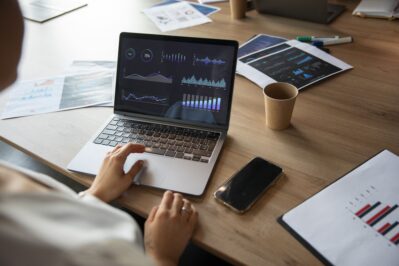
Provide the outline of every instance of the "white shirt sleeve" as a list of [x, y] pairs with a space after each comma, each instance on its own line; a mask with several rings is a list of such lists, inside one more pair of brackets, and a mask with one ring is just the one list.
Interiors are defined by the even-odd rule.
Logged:
[[[136, 222], [127, 214], [103, 202], [90, 194], [85, 194], [80, 199], [74, 191], [61, 189], [47, 192], [12, 193], [0, 192], [0, 265], [117, 265], [152, 265], [152, 261], [144, 254], [143, 239], [142, 234]], [[36, 174], [29, 172], [29, 177]], [[39, 181], [40, 177], [32, 177]]]

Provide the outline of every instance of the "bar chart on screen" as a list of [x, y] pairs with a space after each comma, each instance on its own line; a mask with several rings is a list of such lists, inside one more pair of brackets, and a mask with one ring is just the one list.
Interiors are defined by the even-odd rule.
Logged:
[[166, 53], [163, 51], [162, 50], [161, 59], [161, 63], [166, 63], [164, 62], [171, 63], [176, 63], [178, 64], [183, 63], [186, 61], [186, 57], [184, 54], [180, 53]]
[[188, 108], [204, 110], [208, 111], [219, 112], [221, 109], [221, 98], [219, 97], [215, 97], [199, 95], [187, 94], [183, 94], [182, 105], [183, 107]]

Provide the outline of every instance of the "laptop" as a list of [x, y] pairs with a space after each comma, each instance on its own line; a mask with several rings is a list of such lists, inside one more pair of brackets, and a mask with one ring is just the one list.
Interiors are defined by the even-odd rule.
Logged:
[[256, 10], [260, 13], [264, 13], [278, 15], [288, 17], [320, 23], [328, 24], [345, 10], [345, 6], [341, 5], [333, 4], [329, 4], [327, 0], [255, 0], [255, 4]]
[[114, 113], [92, 137], [68, 165], [68, 169], [77, 172], [96, 175], [107, 152], [113, 149], [116, 145], [131, 142], [146, 145], [146, 153], [129, 155], [124, 167], [125, 172], [139, 159], [145, 162], [143, 171], [132, 181], [136, 184], [198, 196], [203, 194], [225, 140], [229, 126], [238, 46], [237, 41], [129, 33], [120, 33], [118, 59], [115, 87]]

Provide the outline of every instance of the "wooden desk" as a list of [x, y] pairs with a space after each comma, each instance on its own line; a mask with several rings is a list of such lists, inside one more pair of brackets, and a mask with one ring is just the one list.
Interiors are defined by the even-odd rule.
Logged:
[[[297, 101], [291, 127], [283, 132], [270, 131], [265, 125], [263, 98], [261, 89], [242, 77], [237, 76], [233, 104], [229, 136], [204, 196], [194, 200], [200, 213], [199, 225], [194, 237], [194, 242], [208, 250], [236, 264], [260, 265], [319, 264], [318, 260], [312, 255], [276, 222], [276, 218], [383, 148], [399, 153], [399, 22], [374, 19], [361, 19], [350, 15], [356, 3], [352, 1], [340, 1], [348, 4], [348, 10], [330, 25], [322, 25], [271, 16], [260, 16], [254, 11], [249, 12], [246, 19], [235, 21], [230, 20], [228, 3], [218, 4], [223, 10], [212, 16], [212, 23], [170, 33], [178, 35], [234, 39], [242, 42], [258, 32], [293, 38], [298, 35], [349, 35], [354, 37], [355, 43], [331, 47], [332, 54], [352, 65], [354, 69], [317, 84], [301, 92]], [[22, 80], [61, 73], [75, 59], [95, 59], [116, 60], [118, 37], [120, 31], [159, 33], [155, 26], [139, 11], [154, 2], [125, 0], [112, 1], [98, 0], [89, 2], [89, 6], [43, 24], [26, 22], [26, 38], [20, 72]], [[87, 108], [76, 110], [0, 121], [0, 133], [1, 139], [37, 158], [47, 165], [88, 186], [92, 179], [86, 176], [74, 174], [66, 170], [66, 165], [112, 112], [112, 108]], [[237, 215], [214, 201], [212, 194], [218, 186], [254, 156], [261, 156], [277, 163], [285, 169], [285, 177], [272, 189], [245, 215]], [[143, 216], [147, 215], [151, 207], [159, 202], [162, 192], [142, 187], [132, 187], [120, 203]], [[6, 94], [1, 94], [0, 107], [6, 102]]]

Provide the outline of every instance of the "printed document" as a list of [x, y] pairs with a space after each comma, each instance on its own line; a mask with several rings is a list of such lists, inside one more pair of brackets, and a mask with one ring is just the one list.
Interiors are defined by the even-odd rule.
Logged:
[[33, 115], [92, 106], [112, 106], [113, 92], [113, 84], [115, 73], [116, 62], [112, 61], [74, 61], [65, 75], [18, 82], [9, 89], [9, 98], [6, 104], [1, 117], [2, 119]]
[[[200, 4], [192, 2], [186, 2], [188, 3], [200, 12], [205, 15], [208, 16], [217, 12], [221, 10], [219, 7], [216, 7], [209, 5]], [[161, 2], [154, 5], [153, 7], [157, 6], [168, 5], [180, 2], [183, 2], [180, 0], [165, 0]]]
[[239, 57], [237, 64], [237, 73], [249, 79], [263, 89], [269, 84], [276, 82], [286, 82], [296, 86], [299, 90], [312, 84], [328, 77], [352, 68], [353, 67], [321, 50], [314, 46], [294, 40], [282, 42], [264, 49]]
[[27, 19], [32, 20], [38, 22], [44, 22], [53, 18], [64, 14], [71, 11], [82, 7], [87, 5], [86, 1], [78, 0], [21, 0], [20, 3], [23, 15]]
[[333, 265], [350, 266], [354, 265], [373, 266], [378, 265], [391, 266], [398, 265], [399, 259], [399, 184], [398, 180], [399, 166], [399, 157], [388, 150], [384, 150], [380, 153], [287, 213], [281, 218], [284, 222]]
[[186, 2], [178, 2], [173, 4], [157, 6], [153, 7], [143, 10], [143, 13], [146, 14], [149, 19], [153, 21], [158, 28], [163, 32], [165, 32], [198, 25], [206, 23], [213, 21], [200, 12], [195, 8]]

